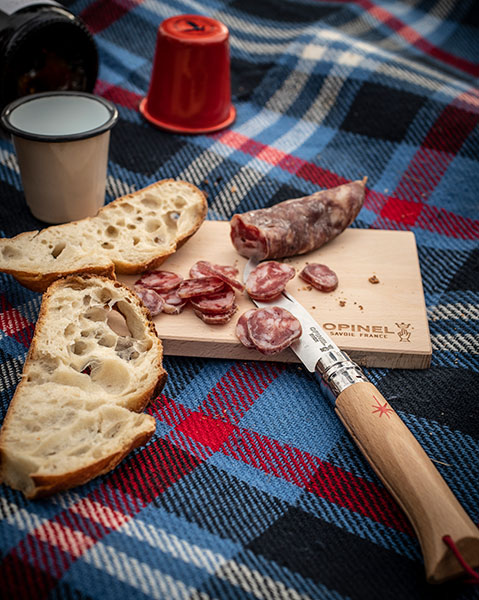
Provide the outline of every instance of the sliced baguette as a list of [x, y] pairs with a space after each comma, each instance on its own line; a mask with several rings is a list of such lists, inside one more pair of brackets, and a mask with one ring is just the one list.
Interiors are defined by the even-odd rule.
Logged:
[[136, 295], [117, 281], [98, 276], [71, 276], [54, 282], [44, 295], [33, 339], [24, 367], [22, 377], [13, 397], [0, 433], [0, 480], [15, 489], [21, 490], [27, 498], [37, 498], [84, 483], [116, 466], [130, 450], [147, 442], [155, 431], [155, 418], [142, 413], [151, 397], [163, 389], [167, 375], [162, 365], [163, 352], [161, 343], [148, 313]]
[[133, 274], [157, 267], [172, 254], [196, 232], [203, 222], [207, 213], [207, 204], [205, 194], [190, 183], [170, 179], [160, 181], [136, 192], [120, 197], [101, 209], [96, 216], [73, 222], [49, 227], [39, 231], [26, 232], [11, 238], [0, 239], [0, 271], [11, 274], [23, 285], [35, 291], [43, 292], [56, 279], [70, 274], [87, 273], [114, 277], [115, 272]]

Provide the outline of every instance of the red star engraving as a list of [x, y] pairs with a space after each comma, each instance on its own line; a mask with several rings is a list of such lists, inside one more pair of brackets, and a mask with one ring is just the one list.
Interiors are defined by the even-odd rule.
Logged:
[[377, 402], [377, 405], [372, 405], [372, 408], [377, 409], [372, 411], [374, 415], [374, 413], [379, 413], [379, 417], [381, 417], [384, 413], [389, 419], [390, 417], [389, 413], [390, 413], [394, 412], [392, 408], [388, 407], [388, 405], [386, 401], [384, 405], [381, 405], [380, 401], [373, 395], [374, 400]]

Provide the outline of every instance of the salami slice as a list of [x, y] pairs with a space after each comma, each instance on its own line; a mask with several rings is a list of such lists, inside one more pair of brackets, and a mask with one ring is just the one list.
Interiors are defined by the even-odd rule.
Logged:
[[260, 263], [249, 275], [246, 282], [246, 290], [251, 298], [261, 301], [270, 301], [277, 297], [283, 292], [288, 281], [295, 276], [295, 270], [292, 266], [274, 261], [267, 261], [269, 262]]
[[208, 261], [201, 260], [193, 265], [190, 270], [190, 277], [197, 277], [214, 276], [219, 278], [232, 287], [240, 291], [244, 291], [244, 285], [239, 281], [236, 278], [239, 272], [237, 268], [232, 266], [214, 264]]
[[176, 289], [162, 294], [161, 295], [164, 301], [162, 312], [169, 314], [178, 314], [182, 312], [188, 301], [179, 297]]
[[139, 285], [135, 285], [134, 288], [135, 293], [139, 296], [145, 306], [150, 312], [151, 316], [155, 316], [161, 313], [164, 305], [164, 301], [162, 297], [156, 292], [152, 289]]
[[217, 277], [207, 276], [208, 277], [185, 279], [177, 289], [178, 296], [183, 299], [187, 299], [198, 296], [215, 293], [221, 290], [225, 282]]
[[144, 273], [136, 283], [136, 284], [153, 289], [160, 294], [177, 288], [183, 280], [182, 276], [178, 274], [168, 271], [157, 270]]
[[250, 349], [256, 349], [256, 347], [252, 341], [249, 335], [247, 324], [249, 317], [258, 309], [250, 309], [241, 315], [238, 320], [236, 326], [235, 333], [240, 342], [246, 347]]
[[235, 294], [233, 289], [225, 283], [222, 290], [213, 294], [194, 297], [190, 299], [190, 301], [194, 309], [211, 314], [222, 314], [229, 312], [233, 307], [235, 300]]
[[195, 314], [202, 320], [207, 324], [216, 325], [225, 324], [229, 322], [239, 307], [235, 303], [228, 312], [222, 313], [211, 313], [200, 311], [196, 309], [193, 309]]
[[302, 335], [302, 329], [299, 320], [287, 310], [277, 306], [273, 306], [254, 311], [247, 320], [247, 327], [250, 340], [259, 351], [267, 355], [278, 353], [288, 347]]
[[205, 260], [200, 260], [195, 263], [190, 269], [189, 273], [191, 278], [208, 276], [212, 275], [211, 271], [215, 269], [219, 272], [221, 272], [230, 277], [237, 277], [239, 270], [235, 267], [227, 265], [217, 265]]
[[323, 292], [330, 292], [336, 289], [338, 285], [338, 278], [335, 272], [325, 265], [318, 263], [310, 263], [304, 267], [302, 271], [299, 273], [299, 277], [317, 289]]
[[300, 198], [288, 200], [267, 208], [254, 210], [233, 216], [231, 222], [231, 240], [238, 253], [246, 257], [254, 256], [261, 260], [287, 257], [305, 253], [316, 249], [338, 235], [354, 221], [364, 203], [366, 178], [361, 181], [356, 181]]

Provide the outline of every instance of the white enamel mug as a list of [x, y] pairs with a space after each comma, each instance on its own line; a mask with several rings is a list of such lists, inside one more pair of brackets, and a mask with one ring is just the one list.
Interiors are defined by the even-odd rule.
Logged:
[[80, 92], [49, 92], [22, 97], [9, 104], [2, 113], [1, 120], [4, 127], [12, 136], [27, 204], [35, 217], [47, 223], [63, 223], [95, 215], [104, 204], [110, 131], [118, 119], [118, 111], [112, 103], [96, 95]]

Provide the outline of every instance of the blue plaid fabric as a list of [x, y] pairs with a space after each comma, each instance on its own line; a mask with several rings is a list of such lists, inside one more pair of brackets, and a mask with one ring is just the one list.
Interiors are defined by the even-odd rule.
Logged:
[[[390, 401], [431, 458], [473, 521], [479, 523], [479, 308], [478, 182], [479, 170], [479, 8], [475, 0], [328, 0], [232, 0], [228, 1], [82, 0], [65, 3], [84, 20], [94, 35], [101, 57], [96, 93], [115, 102], [121, 116], [111, 138], [106, 201], [170, 176], [190, 181], [208, 193], [209, 219], [226, 221], [233, 215], [368, 175], [368, 196], [354, 227], [411, 230], [416, 236], [433, 347], [432, 368], [418, 371], [367, 369], [367, 375]], [[289, 364], [165, 357], [169, 383], [148, 410], [157, 420], [157, 432], [148, 445], [131, 453], [114, 471], [85, 485], [46, 500], [31, 502], [5, 486], [0, 486], [1, 598], [16, 600], [205, 599], [465, 599], [479, 598], [479, 588], [458, 581], [433, 587], [425, 583], [420, 547], [409, 522], [356, 448], [315, 381], [303, 368]], [[183, 13], [203, 14], [225, 22], [230, 32], [232, 91], [238, 119], [229, 129], [210, 135], [182, 136], [156, 130], [139, 115], [138, 104], [148, 91], [158, 25], [164, 18]], [[4, 417], [21, 373], [42, 298], [3, 274], [0, 278], [0, 418]], [[0, 138], [0, 235], [9, 237], [44, 225], [31, 216], [25, 204], [13, 145], [6, 136]]]

